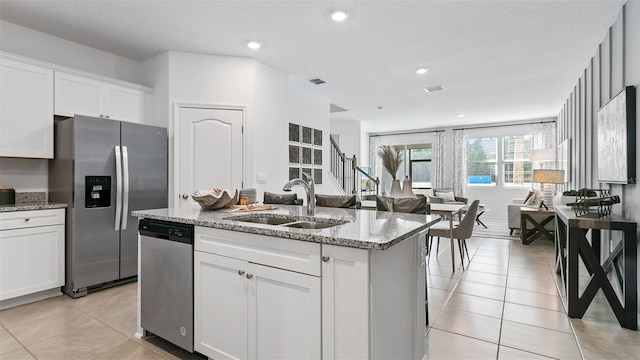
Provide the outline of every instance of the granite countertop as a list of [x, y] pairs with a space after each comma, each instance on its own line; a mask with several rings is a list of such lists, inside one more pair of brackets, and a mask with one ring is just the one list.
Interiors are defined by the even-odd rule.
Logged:
[[[195, 205], [191, 207], [132, 211], [132, 215], [141, 218], [161, 220], [263, 235], [358, 248], [384, 250], [402, 241], [440, 221], [440, 217], [436, 215], [424, 215], [364, 210], [318, 207], [314, 218], [306, 216], [306, 206], [276, 205], [276, 209], [266, 211], [240, 212], [206, 211]], [[328, 228], [320, 229], [305, 229], [238, 221], [232, 218], [260, 217], [265, 215], [302, 220], [314, 220], [337, 223], [348, 221], [343, 224]]]
[[62, 203], [40, 202], [36, 203], [18, 203], [10, 205], [0, 205], [0, 212], [26, 211], [35, 210], [57, 209], [61, 208], [65, 208], [69, 205]]

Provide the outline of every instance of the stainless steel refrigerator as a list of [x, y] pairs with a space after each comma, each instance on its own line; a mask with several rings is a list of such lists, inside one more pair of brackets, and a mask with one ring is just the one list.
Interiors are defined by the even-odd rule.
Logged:
[[165, 128], [157, 127], [102, 118], [77, 116], [55, 122], [55, 148], [54, 159], [49, 162], [49, 201], [68, 203], [66, 219], [66, 278], [64, 292], [74, 298], [86, 295], [88, 291], [115, 285], [136, 279], [138, 254], [137, 243], [137, 218], [130, 216], [131, 210], [167, 208], [167, 133]]

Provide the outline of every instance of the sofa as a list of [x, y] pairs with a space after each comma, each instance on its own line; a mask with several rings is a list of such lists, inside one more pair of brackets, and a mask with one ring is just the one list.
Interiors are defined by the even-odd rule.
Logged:
[[465, 197], [455, 196], [453, 188], [444, 188], [442, 189], [433, 189], [433, 196], [429, 196], [429, 202], [432, 203], [457, 204], [466, 205], [468, 202], [468, 198]]

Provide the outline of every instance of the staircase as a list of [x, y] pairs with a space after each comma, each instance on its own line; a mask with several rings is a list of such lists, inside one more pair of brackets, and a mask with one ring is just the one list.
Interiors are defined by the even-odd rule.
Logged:
[[380, 182], [378, 178], [373, 177], [357, 165], [357, 159], [355, 155], [348, 157], [340, 149], [333, 136], [330, 136], [331, 149], [330, 154], [330, 173], [339, 187], [343, 190], [345, 194], [355, 194], [359, 195], [360, 200], [373, 200], [377, 194]]

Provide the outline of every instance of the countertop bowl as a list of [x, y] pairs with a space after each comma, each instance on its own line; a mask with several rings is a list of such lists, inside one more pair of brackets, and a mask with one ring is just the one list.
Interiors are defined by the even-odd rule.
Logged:
[[197, 190], [190, 196], [200, 205], [203, 210], [214, 210], [232, 206], [236, 204], [239, 196], [238, 189], [232, 190], [223, 190], [219, 191], [209, 190]]

